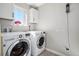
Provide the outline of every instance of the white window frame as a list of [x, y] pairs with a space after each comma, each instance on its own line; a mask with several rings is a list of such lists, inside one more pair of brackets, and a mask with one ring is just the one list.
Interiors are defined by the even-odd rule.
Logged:
[[[16, 8], [21, 10], [25, 13], [24, 16], [23, 25], [19, 25], [22, 26], [28, 26], [28, 23], [26, 22], [28, 22], [27, 19], [28, 19], [27, 16], [28, 16], [27, 13], [26, 9], [23, 8], [19, 6], [14, 4], [13, 7], [14, 8]], [[15, 19], [14, 18], [14, 20], [15, 20]]]

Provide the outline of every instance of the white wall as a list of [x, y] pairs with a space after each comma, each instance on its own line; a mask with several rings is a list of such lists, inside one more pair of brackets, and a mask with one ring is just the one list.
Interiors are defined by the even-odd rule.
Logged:
[[69, 35], [70, 41], [71, 53], [73, 55], [79, 55], [79, 4], [77, 3], [75, 4], [70, 4], [70, 10], [71, 10], [69, 14]]
[[47, 48], [51, 49], [64, 54], [68, 54], [67, 53], [65, 48], [70, 46], [68, 46], [67, 38], [68, 40], [67, 33], [67, 16], [65, 10], [65, 5], [67, 4], [61, 4], [63, 3], [57, 4], [59, 3], [55, 4], [57, 3], [53, 4], [55, 3], [49, 3], [51, 4], [46, 4], [40, 7], [39, 8], [40, 18], [37, 25], [37, 30], [40, 30], [48, 32], [47, 33]]

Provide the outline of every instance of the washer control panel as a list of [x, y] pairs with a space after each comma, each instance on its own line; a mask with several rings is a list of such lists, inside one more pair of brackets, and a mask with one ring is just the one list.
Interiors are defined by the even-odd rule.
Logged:
[[19, 38], [22, 38], [23, 37], [21, 33], [19, 36]]

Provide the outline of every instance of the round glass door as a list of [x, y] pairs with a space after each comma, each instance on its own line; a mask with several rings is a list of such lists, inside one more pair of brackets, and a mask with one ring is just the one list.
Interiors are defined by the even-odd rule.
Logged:
[[10, 56], [22, 56], [26, 54], [27, 52], [28, 54], [29, 47], [27, 42], [20, 42], [18, 43], [13, 47], [11, 51]]
[[42, 48], [42, 47], [44, 43], [44, 37], [40, 37], [39, 41], [38, 39], [38, 45], [37, 43], [38, 48]]

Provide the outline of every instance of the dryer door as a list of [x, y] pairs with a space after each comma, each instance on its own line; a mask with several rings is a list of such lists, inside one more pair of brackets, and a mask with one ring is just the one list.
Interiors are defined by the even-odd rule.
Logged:
[[7, 52], [7, 55], [10, 56], [23, 56], [28, 54], [29, 52], [30, 47], [29, 46], [29, 41], [23, 39], [21, 40], [19, 42], [19, 40], [13, 43], [9, 48]]
[[39, 49], [42, 48], [45, 42], [45, 37], [44, 36], [40, 36], [38, 40], [37, 41], [37, 46]]

